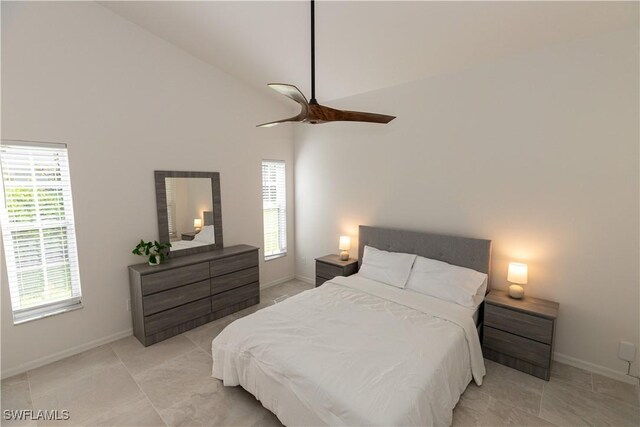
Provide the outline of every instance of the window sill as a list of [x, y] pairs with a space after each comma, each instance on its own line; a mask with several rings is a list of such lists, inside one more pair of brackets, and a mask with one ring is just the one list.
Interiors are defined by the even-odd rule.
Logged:
[[81, 302], [76, 304], [41, 313], [34, 313], [33, 315], [29, 315], [16, 319], [14, 315], [13, 325], [17, 325], [45, 318], [54, 316], [83, 308], [83, 304]]
[[273, 255], [264, 258], [264, 260], [265, 262], [273, 260], [284, 257], [288, 254], [285, 251], [285, 253]]

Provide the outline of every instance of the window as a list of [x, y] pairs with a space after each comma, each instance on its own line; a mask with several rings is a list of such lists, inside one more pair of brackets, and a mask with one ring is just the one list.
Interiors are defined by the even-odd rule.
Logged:
[[264, 236], [264, 252], [265, 260], [276, 258], [285, 255], [287, 251], [286, 220], [286, 192], [285, 165], [284, 161], [264, 160], [262, 164], [263, 212]]
[[81, 307], [81, 295], [68, 158], [66, 144], [2, 141], [0, 148], [0, 166], [2, 174], [0, 221], [13, 311], [14, 324]]

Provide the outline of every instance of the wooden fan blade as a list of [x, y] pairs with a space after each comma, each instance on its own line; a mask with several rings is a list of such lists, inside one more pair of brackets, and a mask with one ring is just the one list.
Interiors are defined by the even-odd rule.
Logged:
[[396, 118], [395, 116], [384, 115], [382, 114], [333, 109], [319, 104], [311, 104], [309, 107], [309, 113], [305, 121], [313, 123], [318, 123], [338, 121], [353, 121], [360, 122], [381, 123], [386, 124]]
[[374, 113], [360, 112], [343, 110], [339, 110], [338, 118], [333, 121], [349, 121], [366, 122], [387, 124], [388, 123], [396, 118], [395, 116], [392, 116]]
[[302, 93], [296, 86], [288, 84], [276, 83], [271, 83], [267, 85], [274, 90], [284, 95], [302, 105], [308, 106], [308, 101]]

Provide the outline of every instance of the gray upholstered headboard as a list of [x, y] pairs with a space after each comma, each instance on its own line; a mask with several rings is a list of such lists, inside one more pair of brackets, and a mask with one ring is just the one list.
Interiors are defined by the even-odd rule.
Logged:
[[362, 261], [363, 251], [366, 245], [385, 251], [409, 253], [446, 262], [455, 265], [473, 269], [489, 275], [488, 289], [490, 285], [491, 245], [491, 240], [451, 236], [427, 233], [359, 225], [359, 265]]
[[213, 212], [211, 211], [203, 211], [204, 221], [204, 225], [214, 225], [214, 221]]

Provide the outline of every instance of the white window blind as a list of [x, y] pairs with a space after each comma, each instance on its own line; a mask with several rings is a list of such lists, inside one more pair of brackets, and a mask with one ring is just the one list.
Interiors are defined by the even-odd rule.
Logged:
[[69, 167], [66, 144], [2, 141], [0, 148], [0, 164], [2, 176], [0, 220], [14, 320], [17, 323], [62, 312], [81, 307], [81, 294]]
[[176, 192], [176, 180], [172, 178], [165, 178], [165, 182], [167, 202], [168, 229], [170, 238], [174, 238], [177, 237], [176, 212], [176, 202], [175, 198]]
[[263, 211], [264, 237], [264, 253], [265, 259], [269, 259], [284, 255], [287, 251], [286, 220], [286, 192], [285, 165], [284, 161], [264, 160], [262, 164]]

